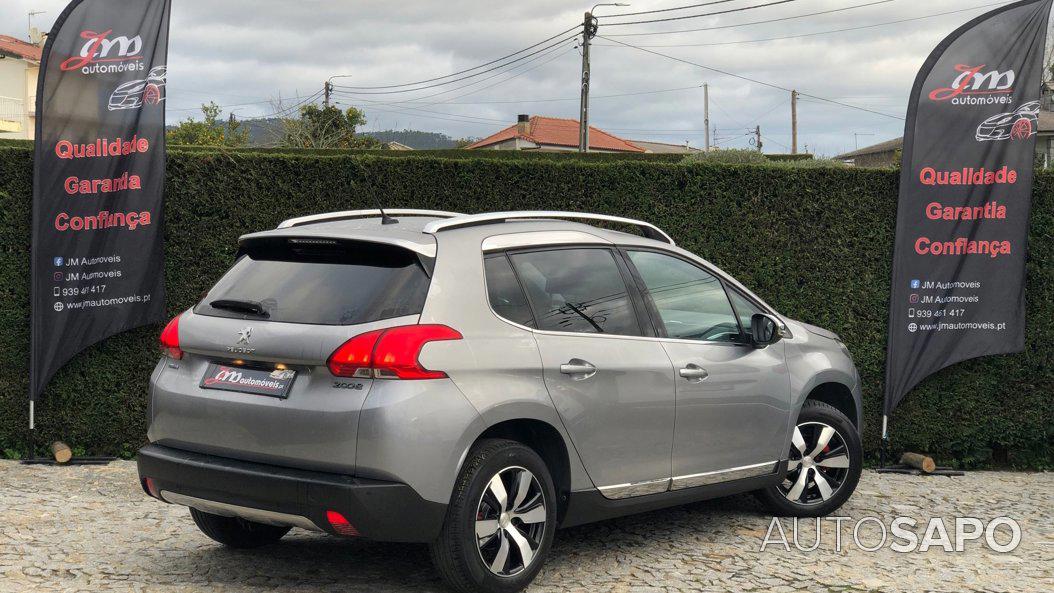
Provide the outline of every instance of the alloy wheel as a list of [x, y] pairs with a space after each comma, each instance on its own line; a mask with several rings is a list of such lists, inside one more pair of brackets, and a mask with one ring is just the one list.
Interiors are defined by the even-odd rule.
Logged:
[[542, 541], [547, 515], [543, 491], [537, 478], [528, 470], [522, 467], [509, 467], [498, 472], [489, 482], [482, 495], [477, 509], [475, 521], [475, 535], [480, 558], [493, 574], [504, 577], [513, 576], [523, 571], [531, 564]]
[[822, 422], [805, 422], [795, 427], [787, 467], [787, 474], [779, 488], [782, 494], [793, 503], [805, 506], [822, 504], [833, 497], [841, 488], [849, 474], [850, 463], [849, 450], [843, 437], [836, 429]]

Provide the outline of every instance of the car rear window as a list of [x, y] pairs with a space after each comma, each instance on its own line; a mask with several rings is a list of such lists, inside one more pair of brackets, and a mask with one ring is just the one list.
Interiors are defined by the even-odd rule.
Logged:
[[[402, 248], [374, 243], [305, 239], [283, 239], [262, 242], [245, 249], [234, 265], [207, 294], [195, 309], [195, 313], [208, 316], [323, 325], [350, 325], [421, 313], [429, 285], [429, 278], [416, 253]], [[261, 315], [221, 306], [212, 306], [218, 301], [232, 301], [258, 304], [266, 313]]]

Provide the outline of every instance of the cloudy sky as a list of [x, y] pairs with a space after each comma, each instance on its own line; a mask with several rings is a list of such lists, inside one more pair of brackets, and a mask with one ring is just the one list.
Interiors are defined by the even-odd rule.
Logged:
[[[577, 118], [581, 56], [570, 32], [509, 59], [518, 61], [482, 74], [502, 62], [458, 76], [424, 84], [386, 89], [341, 88], [397, 85], [443, 76], [500, 58], [575, 27], [591, 5], [558, 0], [485, 1], [173, 0], [167, 109], [170, 122], [198, 115], [197, 106], [212, 99], [241, 118], [265, 116], [320, 92], [326, 79], [338, 74], [336, 102], [366, 109], [369, 130], [406, 128], [442, 132], [454, 137], [485, 137], [524, 113]], [[971, 18], [1005, 2], [963, 0], [628, 0], [630, 7], [597, 7], [600, 26], [593, 47], [591, 122], [622, 137], [703, 145], [703, 83], [710, 84], [711, 122], [719, 146], [749, 148], [748, 130], [761, 125], [766, 152], [786, 152], [790, 141], [790, 98], [787, 92], [619, 44], [624, 43], [744, 77], [878, 112], [871, 113], [803, 97], [799, 106], [800, 144], [818, 154], [829, 156], [901, 135], [908, 93], [918, 68], [940, 39]], [[0, 33], [26, 37], [28, 11], [46, 11], [34, 17], [33, 25], [48, 30], [66, 3], [62, 0], [1, 0]], [[603, 16], [700, 4], [709, 6], [615, 18]], [[662, 22], [616, 25], [636, 21], [681, 17], [738, 9], [746, 10]]]

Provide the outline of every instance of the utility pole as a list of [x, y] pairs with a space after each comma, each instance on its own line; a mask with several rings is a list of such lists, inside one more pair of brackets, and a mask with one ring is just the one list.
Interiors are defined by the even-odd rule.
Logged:
[[798, 125], [797, 108], [798, 92], [795, 90], [791, 90], [791, 105], [792, 127], [792, 154], [798, 154]]
[[709, 101], [709, 85], [704, 83], [704, 128], [706, 132], [705, 137], [705, 151], [709, 152], [711, 147], [710, 130]]
[[590, 75], [590, 40], [596, 32], [595, 20], [591, 12], [584, 12], [583, 27], [582, 62], [580, 102], [580, 127], [579, 152], [585, 153], [589, 151], [589, 124], [588, 120]]
[[760, 125], [756, 126], [755, 134], [756, 138], [755, 139], [756, 146], [759, 153], [763, 152], [763, 145]]
[[327, 80], [324, 84], [324, 106], [328, 108], [330, 105], [331, 94], [333, 89], [332, 81]]

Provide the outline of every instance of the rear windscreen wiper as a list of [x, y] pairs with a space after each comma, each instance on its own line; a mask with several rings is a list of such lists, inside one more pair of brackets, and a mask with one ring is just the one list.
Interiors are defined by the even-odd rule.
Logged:
[[219, 299], [208, 303], [211, 307], [215, 308], [247, 313], [259, 316], [265, 317], [269, 316], [268, 312], [260, 302], [247, 300], [225, 299]]

